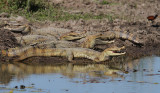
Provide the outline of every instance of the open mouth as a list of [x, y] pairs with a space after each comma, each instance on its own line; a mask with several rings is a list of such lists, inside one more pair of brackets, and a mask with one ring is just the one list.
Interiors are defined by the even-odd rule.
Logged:
[[116, 53], [124, 53], [124, 50], [114, 50], [111, 52]]
[[111, 41], [115, 39], [113, 38], [105, 38], [101, 37], [100, 39], [104, 41]]

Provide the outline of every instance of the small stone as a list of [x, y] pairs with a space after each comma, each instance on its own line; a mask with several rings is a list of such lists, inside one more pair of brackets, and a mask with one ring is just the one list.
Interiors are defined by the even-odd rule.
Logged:
[[137, 72], [139, 70], [134, 69], [133, 72]]
[[15, 86], [16, 90], [18, 87], [19, 86]]
[[20, 85], [20, 89], [25, 89], [25, 86], [24, 85]]

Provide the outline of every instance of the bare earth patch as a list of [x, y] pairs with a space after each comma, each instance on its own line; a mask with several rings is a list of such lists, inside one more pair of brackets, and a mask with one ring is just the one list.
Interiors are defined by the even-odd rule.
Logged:
[[54, 4], [61, 5], [59, 6], [64, 7], [65, 11], [72, 13], [89, 13], [95, 15], [107, 14], [110, 15], [115, 18], [118, 19], [130, 21], [147, 21], [146, 18], [149, 15], [159, 14], [160, 12], [159, 7], [160, 9], [160, 4], [159, 6], [160, 1], [158, 0], [139, 0], [141, 1], [129, 0], [130, 1], [126, 0], [52, 0], [50, 1]]

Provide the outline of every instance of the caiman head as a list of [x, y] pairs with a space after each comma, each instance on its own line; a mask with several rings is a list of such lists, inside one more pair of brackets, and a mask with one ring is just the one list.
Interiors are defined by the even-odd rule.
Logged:
[[78, 40], [87, 36], [84, 34], [88, 31], [84, 31], [80, 33], [75, 32], [71, 31], [73, 32], [66, 33], [66, 34], [61, 36], [60, 39], [61, 40], [73, 41], [71, 40], [75, 41], [73, 40]]
[[108, 48], [103, 51], [104, 55], [108, 56], [106, 55], [110, 56], [114, 56], [123, 55], [126, 53], [121, 51], [123, 50], [121, 49], [125, 49], [125, 46], [121, 47], [118, 47]]
[[27, 24], [23, 27], [25, 27], [24, 30], [23, 32], [22, 30], [22, 34], [26, 34], [31, 33], [31, 27]]
[[94, 60], [97, 62], [105, 61], [109, 59], [109, 57], [114, 56], [118, 56], [123, 55], [126, 53], [121, 51], [121, 50], [125, 48], [124, 46], [122, 47], [119, 48], [119, 47], [108, 48], [103, 51], [99, 56], [100, 57], [98, 57]]

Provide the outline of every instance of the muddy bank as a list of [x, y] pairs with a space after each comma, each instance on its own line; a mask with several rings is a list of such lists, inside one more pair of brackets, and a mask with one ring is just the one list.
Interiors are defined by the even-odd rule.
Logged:
[[[7, 49], [17, 47], [21, 45], [19, 44], [18, 44], [16, 40], [14, 35], [8, 30], [0, 29], [0, 50], [4, 49], [7, 50]], [[5, 57], [0, 54], [0, 62], [5, 62], [9, 61], [9, 58]]]
[[[80, 30], [81, 31], [87, 30], [88, 31], [94, 31], [98, 32], [105, 31], [120, 31], [124, 32], [126, 31], [130, 33], [132, 33], [140, 38], [141, 42], [143, 42], [143, 45], [138, 45], [133, 43], [128, 40], [118, 39], [116, 39], [114, 43], [105, 45], [99, 45], [94, 48], [96, 49], [103, 50], [106, 48], [114, 46], [120, 46], [118, 47], [124, 46], [127, 48], [124, 50], [126, 53], [124, 56], [114, 57], [109, 60], [114, 62], [117, 61], [123, 61], [125, 60], [139, 58], [143, 56], [147, 56], [160, 53], [159, 49], [160, 43], [160, 29], [159, 25], [160, 23], [150, 24], [143, 22], [123, 22], [123, 23], [119, 21], [108, 22], [105, 20], [86, 20], [88, 21], [83, 20], [79, 20], [77, 21], [71, 21], [61, 22], [57, 22], [50, 24], [50, 26], [54, 26], [64, 28], [70, 29], [72, 31]], [[4, 49], [13, 48], [19, 46], [20, 46], [17, 42], [15, 38], [16, 35], [12, 33], [13, 32], [7, 30], [1, 29], [0, 33], [0, 37], [1, 41], [0, 42], [0, 49]], [[63, 63], [70, 62], [64, 57], [33, 57], [25, 60], [24, 61], [24, 62], [29, 63], [40, 63], [44, 64], [55, 63]], [[88, 63], [92, 62], [91, 60], [80, 58], [76, 58], [73, 63]], [[6, 57], [2, 57], [1, 55], [1, 61], [7, 61]], [[155, 24], [156, 26], [156, 27], [154, 26]]]
[[[114, 22], [112, 23], [108, 22], [104, 23], [107, 25], [103, 25], [99, 26], [99, 21], [94, 20], [90, 21], [85, 21], [83, 22], [88, 24], [86, 25], [82, 25], [78, 23], [82, 21], [83, 20], [78, 20], [74, 27], [72, 24], [68, 24], [67, 23], [72, 22], [70, 21], [61, 23], [57, 23], [59, 24], [58, 27], [64, 26], [61, 28], [65, 28], [65, 26], [68, 25], [66, 28], [70, 29], [71, 30], [78, 29], [78, 27], [83, 27], [79, 30], [83, 31], [87, 28], [92, 28], [96, 27], [97, 28], [93, 30], [96, 31], [102, 31], [102, 27], [103, 29], [103, 31], [109, 31], [107, 30], [113, 31], [113, 30], [128, 31], [128, 32], [136, 34], [141, 40], [143, 43], [143, 45], [138, 45], [133, 43], [128, 40], [118, 39], [116, 39], [114, 43], [105, 45], [99, 45], [94, 48], [96, 49], [103, 50], [106, 48], [114, 46], [120, 46], [118, 47], [124, 46], [127, 48], [124, 50], [126, 53], [125, 55], [116, 57], [112, 57], [109, 61], [102, 62], [102, 63], [111, 62], [123, 62], [138, 58], [146, 56], [155, 55], [159, 55], [160, 51], [159, 49], [160, 45], [160, 30], [159, 23], [155, 23], [158, 27], [153, 26], [146, 23], [138, 22], [128, 23], [124, 22], [122, 25], [122, 23]], [[32, 57], [22, 61], [28, 64], [56, 64], [54, 63], [60, 64], [69, 63], [68, 59], [64, 57]], [[4, 49], [13, 48], [19, 46], [20, 46], [17, 42], [13, 33], [7, 30], [1, 29], [0, 34], [0, 40], [1, 38], [0, 45], [0, 49]], [[88, 63], [92, 63], [92, 61], [87, 59], [81, 58], [75, 58], [73, 62], [73, 63], [77, 64], [78, 63], [82, 63], [86, 64]], [[0, 56], [1, 57], [0, 61], [3, 62], [8, 61], [9, 59], [5, 57]], [[56, 22], [51, 25], [55, 25], [57, 24]], [[104, 28], [108, 28], [106, 27], [111, 27], [105, 30]], [[88, 31], [91, 31], [91, 29], [88, 29]], [[12, 59], [10, 59], [10, 62], [12, 62]]]

